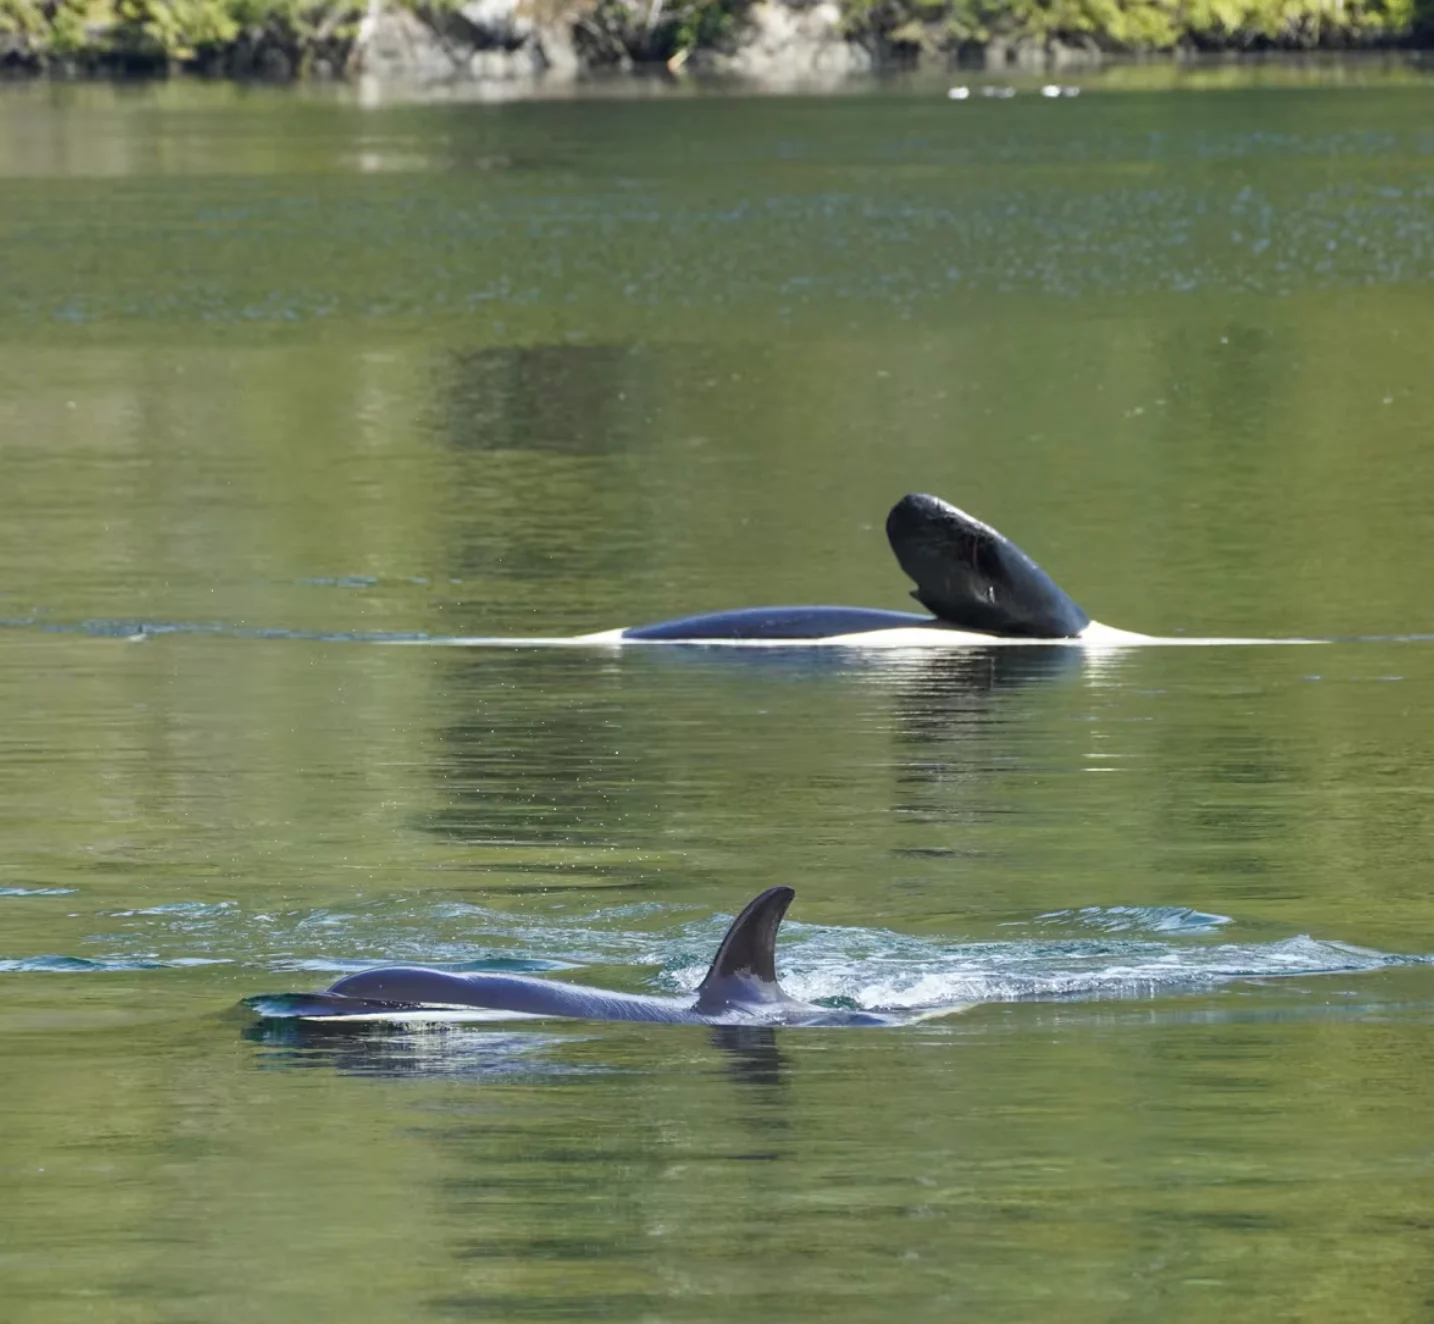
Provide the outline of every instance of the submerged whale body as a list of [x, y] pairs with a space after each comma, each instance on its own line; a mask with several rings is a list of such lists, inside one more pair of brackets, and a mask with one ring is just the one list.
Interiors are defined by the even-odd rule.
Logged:
[[660, 642], [822, 640], [897, 631], [954, 631], [994, 637], [1036, 640], [1077, 640], [1093, 625], [1088, 616], [1026, 553], [994, 529], [937, 497], [910, 493], [894, 506], [885, 522], [888, 539], [902, 569], [917, 585], [912, 594], [932, 615], [838, 606], [759, 607], [704, 614], [619, 631], [619, 639]]
[[694, 998], [636, 995], [499, 972], [458, 973], [417, 966], [391, 966], [362, 971], [341, 978], [322, 993], [262, 995], [244, 1000], [248, 1007], [263, 1017], [334, 1021], [358, 1020], [462, 1019], [464, 1010], [511, 1016], [701, 1024], [894, 1025], [913, 1018], [834, 1010], [792, 999], [780, 986], [775, 971], [775, 943], [778, 927], [795, 894], [789, 886], [769, 888], [747, 904], [731, 926]]

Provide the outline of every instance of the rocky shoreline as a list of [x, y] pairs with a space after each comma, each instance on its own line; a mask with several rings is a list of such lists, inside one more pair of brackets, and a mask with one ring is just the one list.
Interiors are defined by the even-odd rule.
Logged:
[[387, 0], [108, 0], [0, 0], [0, 73], [70, 76], [191, 72], [212, 76], [287, 79], [358, 76], [422, 83], [576, 79], [596, 71], [654, 68], [703, 70], [765, 82], [832, 80], [882, 67], [980, 65], [989, 68], [1036, 68], [1098, 62], [1111, 54], [1423, 47], [1434, 37], [1434, 0], [1344, 0], [1332, 11], [1323, 0], [1247, 0], [1215, 11], [1167, 0], [1132, 0], [1098, 11], [1084, 0], [1049, 0], [1037, 10], [1005, 0], [442, 0], [434, 4]]

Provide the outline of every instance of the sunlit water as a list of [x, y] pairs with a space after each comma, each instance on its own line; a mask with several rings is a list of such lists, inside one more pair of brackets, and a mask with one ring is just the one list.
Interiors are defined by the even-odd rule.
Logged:
[[[1434, 683], [1429, 345], [1434, 342], [1434, 93], [1415, 77], [1342, 86], [1251, 86], [949, 104], [936, 88], [824, 98], [375, 107], [228, 88], [0, 88], [0, 1317], [19, 1322], [469, 1319], [1394, 1320], [1427, 1314], [1434, 907], [1429, 904]], [[393, 648], [390, 639], [568, 635], [724, 606], [808, 601], [907, 606], [881, 521], [906, 489], [940, 492], [1014, 536], [1100, 621], [1171, 637], [1316, 637], [1310, 647], [903, 652]], [[799, 1031], [564, 1023], [428, 1029], [261, 1024], [237, 1010], [242, 997], [315, 987], [384, 959], [514, 971], [669, 995], [695, 988], [732, 913], [777, 881], [799, 892], [778, 951], [788, 991], [839, 1008], [968, 1010], [896, 1029]]]

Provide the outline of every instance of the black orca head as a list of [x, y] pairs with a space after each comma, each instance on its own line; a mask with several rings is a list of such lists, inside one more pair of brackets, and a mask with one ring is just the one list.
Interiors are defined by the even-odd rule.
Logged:
[[994, 529], [939, 498], [924, 494], [909, 494], [892, 508], [886, 523], [887, 537], [903, 570], [918, 584], [912, 595], [946, 624], [992, 635], [1031, 638], [1074, 638], [1089, 624], [1089, 617], [1027, 554]]

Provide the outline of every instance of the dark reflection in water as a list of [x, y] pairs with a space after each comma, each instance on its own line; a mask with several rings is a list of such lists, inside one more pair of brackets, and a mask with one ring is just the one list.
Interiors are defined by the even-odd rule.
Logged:
[[565, 633], [554, 624], [574, 581], [592, 584], [588, 595], [597, 601], [641, 567], [645, 540], [638, 532], [647, 526], [642, 485], [633, 483], [623, 456], [650, 448], [655, 439], [642, 395], [650, 390], [655, 364], [629, 346], [542, 344], [444, 352], [438, 356], [427, 424], [449, 456], [443, 551], [445, 578], [456, 585], [487, 581], [490, 587], [469, 604], [461, 595], [454, 605], [476, 620], [492, 619], [495, 588], [515, 582], [529, 585], [536, 634]]
[[754, 674], [762, 679], [803, 681], [832, 676], [878, 685], [889, 682], [897, 693], [931, 694], [934, 703], [954, 693], [969, 696], [989, 694], [1080, 671], [1084, 650], [1066, 646], [1021, 645], [932, 650], [867, 650], [829, 646], [729, 647], [677, 644], [641, 645], [640, 655], [644, 664], [657, 668], [707, 668], [717, 673]]
[[[981, 797], [992, 775], [1011, 763], [1021, 736], [1021, 724], [1030, 719], [1029, 703], [1008, 711], [1007, 702], [1024, 689], [1075, 681], [1087, 661], [1083, 649], [1065, 646], [1000, 646], [924, 657], [897, 689], [893, 705], [892, 740], [902, 751], [893, 789], [892, 814], [906, 823], [969, 823], [978, 812], [971, 797]], [[953, 857], [970, 853], [969, 842], [954, 844], [902, 844], [892, 850], [895, 855], [912, 859]]]
[[549, 1055], [572, 1040], [563, 1035], [452, 1026], [409, 1027], [374, 1024], [341, 1025], [295, 1019], [266, 1019], [245, 1027], [243, 1038], [264, 1048], [256, 1064], [262, 1069], [329, 1069], [341, 1075], [386, 1078], [458, 1079], [472, 1081], [518, 1077], [531, 1080], [602, 1069], [592, 1064], [578, 1069]]
[[552, 344], [453, 351], [441, 360], [436, 382], [441, 435], [455, 448], [480, 452], [517, 451], [600, 457], [627, 449], [644, 439], [624, 424], [629, 414], [621, 384], [633, 374], [634, 350], [622, 345], [582, 346]]
[[[915, 781], [980, 769], [1004, 754], [997, 740], [1005, 699], [1024, 688], [1071, 681], [1085, 663], [1082, 649], [1023, 645], [927, 654], [864, 654], [849, 649], [742, 649], [654, 647], [599, 660], [584, 652], [546, 655], [527, 664], [527, 675], [541, 665], [550, 683], [532, 691], [521, 706], [498, 702], [522, 661], [481, 650], [454, 650], [445, 657], [445, 691], [465, 697], [434, 732], [432, 774], [443, 801], [422, 819], [421, 828], [449, 842], [474, 847], [530, 842], [596, 850], [648, 844], [640, 825], [654, 813], [651, 799], [641, 790], [654, 779], [654, 766], [679, 764], [708, 737], [715, 705], [783, 702], [819, 709], [829, 698], [891, 713], [878, 719], [897, 741], [929, 752], [904, 760], [903, 780]], [[627, 860], [583, 859], [565, 863], [571, 885], [638, 886]], [[506, 862], [504, 874], [525, 872], [553, 880], [552, 859]], [[651, 686], [660, 679], [665, 701], [654, 706]]]
[[[597, 1038], [605, 1027], [584, 1024], [592, 1038], [547, 1028], [546, 1032], [466, 1026], [405, 1026], [398, 1024], [348, 1023], [268, 1018], [244, 1026], [243, 1039], [263, 1048], [255, 1064], [262, 1070], [327, 1069], [348, 1076], [471, 1080], [555, 1077], [620, 1069], [624, 1050], [615, 1046], [608, 1066]], [[717, 1071], [737, 1085], [768, 1089], [783, 1086], [786, 1063], [773, 1026], [712, 1026], [709, 1041], [718, 1052]], [[588, 1046], [581, 1064], [559, 1056], [561, 1050], [582, 1041]], [[673, 1043], [686, 1044], [685, 1036]]]
[[[470, 697], [458, 718], [441, 724], [433, 742], [433, 776], [443, 795], [443, 804], [428, 816], [423, 827], [444, 839], [469, 845], [526, 842], [598, 847], [613, 844], [605, 826], [621, 818], [621, 806], [636, 779], [613, 734], [624, 706], [620, 685], [591, 685], [592, 659], [543, 659], [560, 673], [570, 669], [590, 683], [577, 691], [555, 687], [518, 707], [495, 701], [492, 688], [511, 684], [512, 662], [473, 651], [459, 651], [447, 665], [449, 691]], [[615, 871], [600, 861], [584, 863], [582, 872], [602, 879]], [[535, 866], [551, 872], [551, 859]]]
[[[652, 1300], [647, 1294], [613, 1295], [585, 1295], [579, 1302], [563, 1296], [546, 1296], [529, 1293], [522, 1297], [469, 1295], [435, 1298], [424, 1304], [441, 1315], [480, 1319], [520, 1319], [547, 1320], [592, 1318], [628, 1320], [642, 1318], [650, 1311]], [[544, 1257], [540, 1249], [536, 1254], [541, 1261]]]
[[712, 1030], [712, 1043], [725, 1054], [723, 1065], [729, 1077], [739, 1084], [767, 1088], [782, 1086], [786, 1063], [778, 1045], [777, 1031], [773, 1027], [751, 1026], [718, 1026]]
[[923, 655], [903, 674], [895, 705], [895, 730], [902, 739], [914, 744], [943, 740], [960, 731], [964, 734], [975, 718], [989, 714], [1002, 697], [1025, 687], [1078, 677], [1086, 658], [1084, 649], [1067, 646], [1024, 645], [966, 649]]

